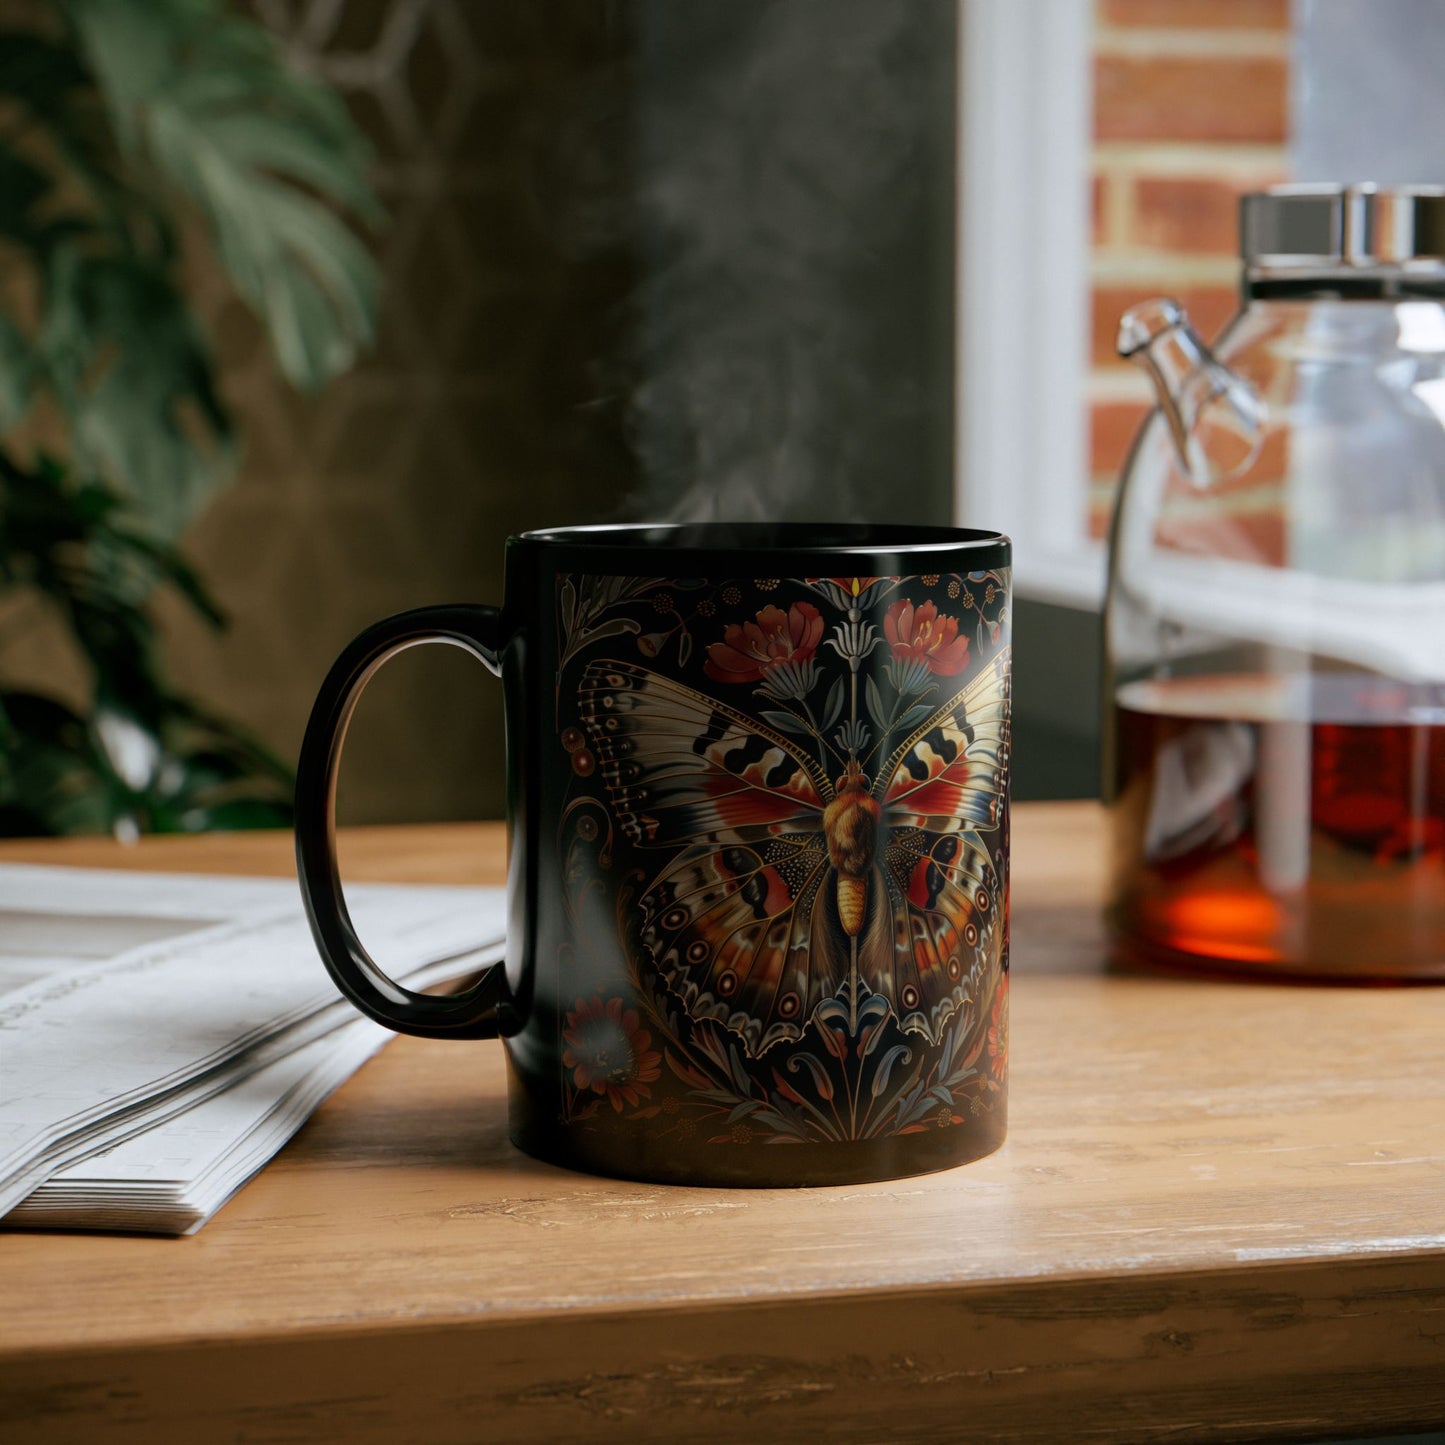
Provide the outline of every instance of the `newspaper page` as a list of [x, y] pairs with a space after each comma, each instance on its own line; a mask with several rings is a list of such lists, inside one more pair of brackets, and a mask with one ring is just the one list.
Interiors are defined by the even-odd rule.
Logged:
[[[317, 956], [294, 882], [6, 865], [0, 868], [0, 1215], [80, 1161], [128, 1140], [118, 1166], [141, 1179], [169, 1157], [157, 1126], [182, 1118], [237, 1084], [361, 1021], [339, 997]], [[400, 979], [454, 977], [499, 954], [506, 929], [503, 890], [370, 886], [348, 889], [348, 904], [358, 931], [383, 967]], [[215, 1108], [206, 1126], [231, 1130], [233, 1156], [241, 1120], [258, 1130], [255, 1113], [234, 1098]], [[336, 1059], [355, 1059], [364, 1033], [353, 1029], [342, 1042], [307, 1056], [332, 1078]], [[273, 1088], [297, 1101], [315, 1092], [315, 1082], [283, 1070], [271, 1076]], [[289, 1120], [268, 1103], [263, 1111], [276, 1127]]]

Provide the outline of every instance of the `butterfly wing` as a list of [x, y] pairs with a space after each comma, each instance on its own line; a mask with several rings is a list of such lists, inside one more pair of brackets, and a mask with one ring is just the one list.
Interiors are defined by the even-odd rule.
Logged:
[[936, 1039], [967, 993], [971, 973], [1002, 947], [1002, 888], [987, 834], [997, 831], [1007, 797], [1010, 747], [1008, 649], [990, 659], [969, 685], [933, 713], [890, 756], [878, 775], [887, 839], [873, 883], [882, 903], [865, 940], [859, 963], [869, 986], [891, 998], [903, 1027]]
[[607, 661], [590, 664], [582, 679], [580, 708], [616, 818], [625, 835], [638, 847], [677, 850], [639, 898], [641, 937], [660, 971], [693, 1018], [712, 1018], [740, 1034], [750, 1053], [759, 1054], [779, 1038], [798, 1038], [813, 1007], [836, 983], [821, 976], [822, 958], [811, 948], [816, 904], [832, 874], [822, 833], [822, 809], [833, 791], [826, 778], [794, 742], [725, 704], [637, 665]]
[[743, 713], [673, 680], [633, 664], [607, 661], [590, 663], [582, 678], [580, 710], [621, 828], [635, 845], [667, 847], [700, 842], [760, 842], [779, 835], [818, 830], [831, 788], [818, 767], [794, 742]]
[[901, 1026], [937, 1042], [942, 1030], [968, 994], [977, 967], [989, 964], [1001, 946], [1002, 932], [999, 877], [982, 835], [975, 833], [951, 837], [908, 828], [897, 833], [884, 852], [875, 883], [886, 904], [859, 960], [869, 986], [892, 997]]
[[688, 850], [669, 863], [641, 898], [641, 936], [661, 971], [694, 1019], [711, 1018], [740, 1034], [749, 1053], [757, 1056], [781, 1039], [798, 1039], [815, 1006], [837, 986], [837, 978], [828, 971], [829, 958], [815, 946], [820, 927], [827, 928], [828, 916], [822, 905], [833, 875], [821, 834], [811, 834]]
[[997, 827], [1007, 795], [1010, 740], [1010, 649], [1005, 648], [988, 661], [969, 685], [933, 713], [891, 754], [879, 772], [875, 793], [880, 793], [890, 826], [917, 826], [936, 833], [975, 829], [987, 831]]

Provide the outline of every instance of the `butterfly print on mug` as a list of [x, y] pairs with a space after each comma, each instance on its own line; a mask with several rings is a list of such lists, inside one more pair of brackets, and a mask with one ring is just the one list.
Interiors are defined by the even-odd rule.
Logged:
[[[723, 1025], [754, 1059], [782, 1042], [800, 1040], [821, 1006], [842, 998], [855, 1034], [860, 1001], [876, 995], [906, 1033], [936, 1046], [985, 966], [996, 966], [1004, 929], [996, 844], [1008, 783], [1008, 645], [976, 659], [957, 617], [906, 596], [902, 579], [866, 578], [773, 583], [806, 594], [713, 629], [700, 679], [717, 685], [706, 692], [652, 666], [612, 656], [589, 660], [579, 680], [578, 709], [617, 827], [642, 858], [655, 858], [638, 898], [639, 936], [655, 967], [691, 1018]], [[980, 621], [976, 641], [999, 642], [996, 625]]]

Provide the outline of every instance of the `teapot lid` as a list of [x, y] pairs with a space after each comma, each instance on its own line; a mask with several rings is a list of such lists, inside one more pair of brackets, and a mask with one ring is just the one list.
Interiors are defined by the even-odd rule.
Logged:
[[1296, 273], [1407, 266], [1424, 262], [1429, 270], [1445, 263], [1445, 188], [1434, 186], [1381, 187], [1368, 183], [1344, 185], [1284, 185], [1242, 196], [1240, 217], [1241, 255], [1247, 270], [1286, 270]]

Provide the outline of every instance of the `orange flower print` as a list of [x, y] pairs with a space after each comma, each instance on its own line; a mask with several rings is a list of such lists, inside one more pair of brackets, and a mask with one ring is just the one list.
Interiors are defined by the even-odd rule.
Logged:
[[1009, 977], [1006, 973], [1001, 980], [992, 1009], [987, 1036], [987, 1044], [989, 1059], [989, 1072], [1001, 1083], [1007, 1070], [1009, 1021]]
[[651, 1035], [641, 1028], [637, 1011], [624, 1008], [620, 997], [605, 1001], [599, 996], [589, 1000], [578, 1000], [573, 1010], [567, 1013], [563, 1033], [564, 1044], [563, 1063], [572, 1073], [575, 1087], [605, 1096], [615, 1112], [621, 1112], [624, 1104], [634, 1107], [651, 1094], [648, 1085], [660, 1077], [660, 1054], [650, 1048]]
[[774, 669], [790, 663], [801, 663], [813, 657], [822, 638], [823, 620], [818, 610], [808, 602], [800, 601], [792, 604], [786, 612], [775, 605], [764, 607], [753, 622], [727, 625], [723, 641], [710, 644], [704, 667], [707, 675], [717, 681], [741, 683], [759, 682]]
[[934, 602], [928, 600], [916, 608], [912, 602], [904, 600], [893, 604], [884, 616], [884, 632], [895, 660], [911, 662], [921, 662], [935, 675], [951, 676], [962, 672], [969, 664], [969, 646], [967, 637], [959, 635], [957, 619], [940, 615]]

